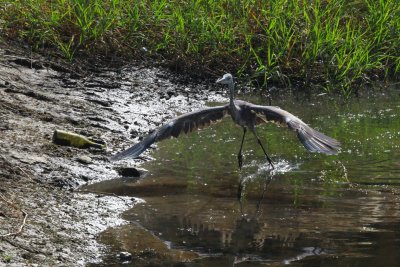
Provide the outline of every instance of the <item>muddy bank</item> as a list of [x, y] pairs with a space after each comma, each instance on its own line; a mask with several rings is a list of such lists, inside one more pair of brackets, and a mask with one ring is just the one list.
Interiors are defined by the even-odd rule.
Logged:
[[[99, 261], [103, 251], [108, 249], [97, 242], [97, 235], [108, 228], [126, 224], [120, 217], [120, 213], [136, 204], [140, 199], [107, 195], [85, 194], [77, 192], [81, 185], [119, 177], [118, 169], [107, 160], [110, 155], [136, 141], [144, 134], [178, 113], [186, 112], [204, 106], [206, 101], [213, 101], [220, 98], [212, 86], [189, 84], [163, 70], [138, 66], [122, 66], [118, 68], [108, 69], [66, 66], [61, 63], [52, 62], [45, 58], [9, 47], [0, 47], [0, 231], [0, 265], [19, 266], [30, 265], [35, 266], [82, 266], [89, 262]], [[108, 149], [80, 149], [56, 145], [51, 142], [52, 134], [55, 129], [69, 130], [105, 142]], [[130, 162], [133, 167], [140, 163], [142, 159]], [[82, 163], [82, 156], [90, 157], [90, 161]], [[148, 158], [148, 154], [144, 154], [144, 159]]]

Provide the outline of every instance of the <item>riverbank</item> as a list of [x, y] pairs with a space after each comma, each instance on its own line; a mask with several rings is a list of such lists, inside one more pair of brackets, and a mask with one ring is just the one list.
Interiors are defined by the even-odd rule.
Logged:
[[[142, 135], [177, 113], [190, 111], [202, 106], [216, 95], [210, 86], [189, 84], [161, 69], [127, 65], [116, 68], [101, 68], [69, 65], [49, 60], [43, 56], [10, 46], [0, 46], [0, 237], [0, 265], [15, 266], [82, 266], [89, 262], [97, 262], [108, 248], [97, 242], [98, 234], [108, 228], [126, 224], [119, 214], [141, 200], [136, 198], [75, 192], [79, 186], [119, 177], [116, 167], [122, 167], [107, 161], [110, 155], [136, 141]], [[67, 130], [107, 142], [107, 150], [91, 149], [87, 150], [55, 145], [52, 141], [52, 135], [55, 129]]]

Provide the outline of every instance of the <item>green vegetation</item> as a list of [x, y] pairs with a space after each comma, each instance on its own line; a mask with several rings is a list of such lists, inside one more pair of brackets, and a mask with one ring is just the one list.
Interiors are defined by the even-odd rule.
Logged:
[[9, 255], [3, 255], [2, 258], [3, 258], [2, 261], [6, 263], [10, 263], [12, 261], [13, 257]]
[[178, 69], [208, 74], [225, 71], [230, 71], [238, 75], [250, 74], [252, 78], [267, 83], [294, 84], [307, 87], [311, 84], [317, 84], [328, 90], [339, 88], [346, 94], [350, 92], [353, 86], [371, 78], [389, 79], [398, 76], [400, 69], [400, 4], [398, 0], [317, 0], [305, 1], [273, 0], [269, 1], [247, 0], [224, 0], [220, 1], [204, 0], [189, 1], [185, 0], [112, 0], [108, 1], [92, 0], [26, 0], [18, 1], [4, 0], [0, 12], [0, 27], [4, 37], [28, 41], [35, 49], [44, 50], [50, 46], [60, 52], [71, 61], [78, 54], [132, 57], [149, 57], [166, 60]]

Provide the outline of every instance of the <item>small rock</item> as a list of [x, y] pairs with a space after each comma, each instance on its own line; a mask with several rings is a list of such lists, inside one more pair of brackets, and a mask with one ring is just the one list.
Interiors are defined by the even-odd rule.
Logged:
[[32, 258], [32, 254], [28, 252], [27, 253], [23, 253], [21, 254], [22, 258], [27, 259], [28, 260]]
[[125, 252], [120, 252], [119, 255], [119, 259], [122, 261], [131, 261], [132, 259], [132, 254], [128, 252], [124, 251]]
[[79, 176], [83, 181], [88, 182], [90, 180], [91, 180], [93, 179], [89, 176], [82, 174]]
[[139, 131], [137, 129], [133, 129], [130, 131], [130, 135], [132, 135], [129, 137], [133, 138], [137, 137], [139, 135]]
[[46, 256], [42, 254], [38, 254], [33, 257], [35, 261], [44, 262], [46, 260]]
[[82, 155], [78, 157], [77, 160], [79, 162], [85, 164], [89, 164], [93, 161], [92, 160], [89, 156], [83, 155]]
[[86, 100], [93, 103], [98, 104], [104, 107], [110, 107], [111, 105], [112, 104], [108, 101], [103, 100], [94, 98], [87, 98], [84, 100]]
[[120, 175], [124, 177], [136, 177], [134, 178], [143, 177], [147, 172], [147, 170], [133, 167], [127, 166], [122, 167], [116, 168], [116, 170], [118, 173]]

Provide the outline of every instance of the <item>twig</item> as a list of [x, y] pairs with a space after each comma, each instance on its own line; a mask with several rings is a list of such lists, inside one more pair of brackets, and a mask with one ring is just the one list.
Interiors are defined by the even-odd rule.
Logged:
[[27, 217], [28, 217], [28, 213], [18, 207], [13, 203], [9, 201], [1, 194], [0, 193], [0, 198], [6, 203], [12, 207], [16, 209], [21, 211], [24, 217], [22, 224], [19, 227], [16, 232], [10, 232], [6, 234], [2, 235], [0, 235], [0, 239], [1, 238], [12, 236], [16, 236], [19, 235], [22, 231], [26, 223]]
[[17, 170], [18, 168], [25, 176], [31, 180], [36, 180], [34, 179], [33, 179], [31, 175], [26, 172], [26, 171], [21, 168], [22, 167], [17, 166]]
[[22, 224], [20, 226], [17, 231], [8, 233], [3, 235], [0, 235], [0, 239], [1, 238], [12, 236], [16, 236], [19, 235], [22, 231], [26, 223], [26, 218], [27, 220], [28, 215], [25, 211], [21, 209], [20, 211], [23, 213], [24, 217]]

